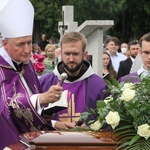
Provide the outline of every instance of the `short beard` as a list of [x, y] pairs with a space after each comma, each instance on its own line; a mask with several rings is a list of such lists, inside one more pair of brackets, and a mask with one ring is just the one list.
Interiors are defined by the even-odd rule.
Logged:
[[135, 59], [136, 57], [137, 56], [131, 55], [131, 57]]
[[83, 64], [83, 61], [82, 61], [74, 68], [69, 68], [68, 65], [63, 62], [63, 65], [66, 70], [72, 73], [73, 73], [79, 70]]

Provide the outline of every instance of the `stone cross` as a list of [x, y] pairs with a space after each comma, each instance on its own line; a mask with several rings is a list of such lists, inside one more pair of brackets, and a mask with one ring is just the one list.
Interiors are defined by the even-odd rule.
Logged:
[[67, 32], [74, 31], [76, 30], [78, 26], [78, 22], [74, 22], [74, 7], [72, 6], [62, 6], [62, 22], [59, 22], [58, 25], [58, 32], [60, 33], [60, 37], [61, 37]]

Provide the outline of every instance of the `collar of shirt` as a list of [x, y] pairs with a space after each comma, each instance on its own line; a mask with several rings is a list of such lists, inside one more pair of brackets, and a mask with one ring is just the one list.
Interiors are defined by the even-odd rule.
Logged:
[[0, 48], [0, 55], [6, 62], [10, 64], [10, 66], [12, 66], [16, 71], [16, 69], [10, 57], [6, 51], [3, 46]]
[[144, 68], [143, 64], [141, 67], [137, 72], [138, 75], [142, 75], [144, 77], [150, 75], [150, 70], [148, 70], [144, 69]]
[[12, 59], [13, 63], [17, 64], [18, 65], [19, 65], [23, 62], [18, 62]]
[[21, 72], [22, 70], [23, 63], [21, 62], [17, 62], [13, 60], [12, 61], [13, 63], [17, 71], [17, 72]]
[[132, 62], [134, 62], [135, 59], [134, 58], [130, 56]]
[[115, 55], [111, 55], [109, 51], [110, 50], [106, 50], [111, 57], [116, 56], [118, 56], [118, 52], [115, 53]]

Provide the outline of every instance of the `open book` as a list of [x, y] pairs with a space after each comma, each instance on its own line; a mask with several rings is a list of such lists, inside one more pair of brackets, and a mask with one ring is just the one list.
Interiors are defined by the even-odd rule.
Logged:
[[56, 102], [52, 103], [48, 103], [50, 104], [48, 106], [44, 108], [44, 113], [50, 115], [59, 111], [64, 110], [62, 109], [67, 109], [68, 107], [68, 103], [70, 99], [70, 92], [67, 91], [69, 90], [64, 90], [61, 95], [60, 99]]

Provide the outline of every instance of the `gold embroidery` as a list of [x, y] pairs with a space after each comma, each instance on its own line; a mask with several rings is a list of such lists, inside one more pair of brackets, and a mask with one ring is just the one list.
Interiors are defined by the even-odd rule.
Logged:
[[13, 97], [8, 97], [9, 100], [10, 98], [10, 103], [8, 105], [13, 108], [13, 111], [16, 117], [16, 118], [20, 119], [24, 119], [26, 126], [30, 126], [30, 131], [36, 131], [38, 130], [34, 127], [33, 123], [34, 119], [33, 121], [33, 115], [30, 109], [31, 108], [28, 108], [22, 104], [22, 102], [18, 99], [24, 96], [23, 94], [19, 93], [16, 92], [15, 82], [14, 84], [13, 89], [14, 95], [13, 93]]
[[12, 66], [8, 66], [0, 64], [0, 67], [11, 69], [13, 69], [13, 67]]
[[14, 94], [13, 97], [9, 97], [7, 98], [11, 100], [10, 101], [9, 106], [10, 106], [15, 109], [15, 108], [18, 109], [20, 108], [18, 104], [19, 103], [23, 104], [18, 100], [18, 99], [24, 96], [20, 93], [16, 93], [15, 83], [14, 82], [13, 90]]
[[75, 122], [79, 120], [80, 114], [81, 113], [76, 113], [75, 110], [75, 101], [74, 94], [71, 95], [71, 100], [69, 102], [68, 111], [67, 109], [68, 113], [59, 114], [59, 119], [60, 121]]

